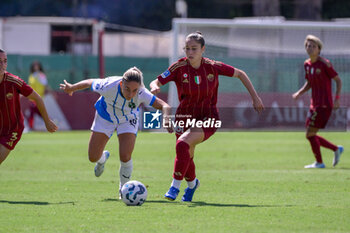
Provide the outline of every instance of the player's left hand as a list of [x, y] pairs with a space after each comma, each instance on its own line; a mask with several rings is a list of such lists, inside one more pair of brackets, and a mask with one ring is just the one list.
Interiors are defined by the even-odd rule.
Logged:
[[174, 131], [173, 127], [171, 125], [171, 119], [168, 117], [164, 117], [163, 120], [165, 123], [164, 122], [164, 127], [168, 132], [169, 133], [173, 133]]
[[340, 107], [340, 103], [339, 99], [335, 99], [337, 100], [334, 100], [333, 107], [334, 110], [336, 110]]
[[253, 99], [253, 106], [256, 111], [260, 114], [265, 108], [261, 99], [259, 98], [261, 97], [257, 97]]

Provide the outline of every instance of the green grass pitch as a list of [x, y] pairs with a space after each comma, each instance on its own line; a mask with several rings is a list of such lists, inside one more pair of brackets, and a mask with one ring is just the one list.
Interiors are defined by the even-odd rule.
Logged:
[[180, 200], [187, 183], [182, 183], [178, 200], [170, 202], [162, 198], [170, 185], [174, 159], [175, 136], [164, 133], [139, 133], [133, 156], [134, 167], [133, 178], [142, 182], [148, 187], [148, 198], [142, 207], [129, 207], [117, 198], [118, 173], [119, 165], [117, 136], [113, 136], [106, 148], [112, 152], [104, 173], [100, 178], [96, 178], [93, 171], [94, 165], [87, 160], [87, 148], [90, 132], [85, 131], [59, 132], [53, 134], [36, 132], [25, 134], [15, 149], [0, 167], [0, 232], [73, 232], [201, 232], [350, 232], [350, 134], [344, 132], [320, 133], [324, 137], [345, 147], [345, 151], [337, 168], [332, 167], [333, 152], [322, 149], [326, 169], [308, 170], [302, 167], [314, 161], [309, 145], [302, 132], [245, 132], [217, 133], [205, 143], [197, 146], [195, 157], [197, 176], [201, 182], [201, 187], [197, 190], [192, 203], [181, 203]]

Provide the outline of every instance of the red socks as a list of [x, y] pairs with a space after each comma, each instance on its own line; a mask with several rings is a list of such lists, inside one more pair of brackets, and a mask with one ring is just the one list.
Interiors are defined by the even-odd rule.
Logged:
[[323, 163], [320, 149], [320, 143], [317, 136], [315, 135], [316, 136], [307, 137], [307, 138], [309, 141], [311, 145], [312, 149], [313, 152], [317, 162], [319, 163]]
[[[177, 180], [181, 180], [183, 179], [185, 174], [187, 174], [188, 169], [190, 165], [191, 161], [189, 149], [190, 147], [186, 142], [182, 141], [177, 141], [176, 146], [176, 156], [174, 168], [173, 178], [174, 178]], [[193, 159], [192, 162], [193, 164]]]
[[335, 151], [339, 148], [338, 147], [322, 137], [317, 135], [316, 137], [318, 138], [320, 145], [321, 146], [329, 149], [333, 151]]
[[323, 163], [320, 148], [320, 146], [324, 147], [333, 151], [335, 151], [339, 148], [338, 147], [322, 137], [317, 135], [314, 136], [308, 137], [307, 138], [311, 144], [312, 150], [313, 152], [317, 162], [319, 163]]
[[191, 158], [189, 166], [186, 173], [185, 172], [185, 177], [184, 177], [186, 181], [193, 181], [196, 177], [195, 169], [195, 165], [193, 159], [194, 158]]

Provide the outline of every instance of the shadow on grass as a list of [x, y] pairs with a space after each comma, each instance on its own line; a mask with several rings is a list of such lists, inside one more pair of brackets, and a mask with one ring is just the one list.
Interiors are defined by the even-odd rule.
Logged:
[[[147, 203], [158, 203], [173, 204], [182, 204], [178, 202], [173, 202], [165, 200], [146, 200]], [[103, 202], [112, 202], [112, 201], [116, 202], [123, 201], [115, 198], [106, 198], [108, 199], [104, 199]]]
[[4, 200], [0, 200], [0, 203], [14, 204], [18, 204], [33, 205], [55, 205], [68, 204], [75, 205], [75, 202], [65, 202], [51, 203], [47, 202], [33, 201], [12, 201]]
[[294, 205], [258, 205], [240, 204], [224, 204], [216, 203], [198, 202], [190, 202], [188, 207], [206, 206], [223, 207], [230, 207], [247, 208], [255, 208], [264, 207], [262, 208], [271, 207], [291, 207]]
[[122, 201], [116, 198], [108, 198], [101, 201], [105, 202], [116, 201], [114, 202]]
[[[294, 205], [259, 205], [239, 204], [229, 204], [213, 203], [201, 202], [203, 201], [197, 202], [185, 202], [177, 201], [159, 200], [146, 200], [147, 203], [152, 203], [171, 204], [186, 205], [187, 203], [187, 206], [193, 208], [193, 207], [204, 206], [223, 207], [227, 207], [246, 208], [259, 208], [278, 207], [291, 207]], [[117, 199], [109, 198], [102, 201], [107, 202], [112, 201], [117, 202], [122, 200]]]

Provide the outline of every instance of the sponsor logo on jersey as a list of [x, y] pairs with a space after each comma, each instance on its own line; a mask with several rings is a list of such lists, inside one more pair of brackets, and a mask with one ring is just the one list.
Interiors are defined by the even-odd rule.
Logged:
[[6, 96], [8, 100], [11, 100], [13, 97], [13, 93], [7, 93]]
[[195, 76], [194, 79], [196, 80], [194, 80], [197, 85], [198, 83], [198, 86], [201, 82], [201, 76]]
[[318, 67], [316, 70], [316, 74], [320, 74], [321, 72], [321, 71]]
[[188, 79], [186, 78], [184, 78], [182, 82], [185, 83], [189, 83]]
[[161, 74], [162, 79], [163, 78], [166, 78], [170, 75], [170, 71], [168, 70], [167, 70]]
[[207, 79], [212, 82], [214, 79], [214, 75], [213, 74], [209, 74], [208, 76], [207, 74]]

